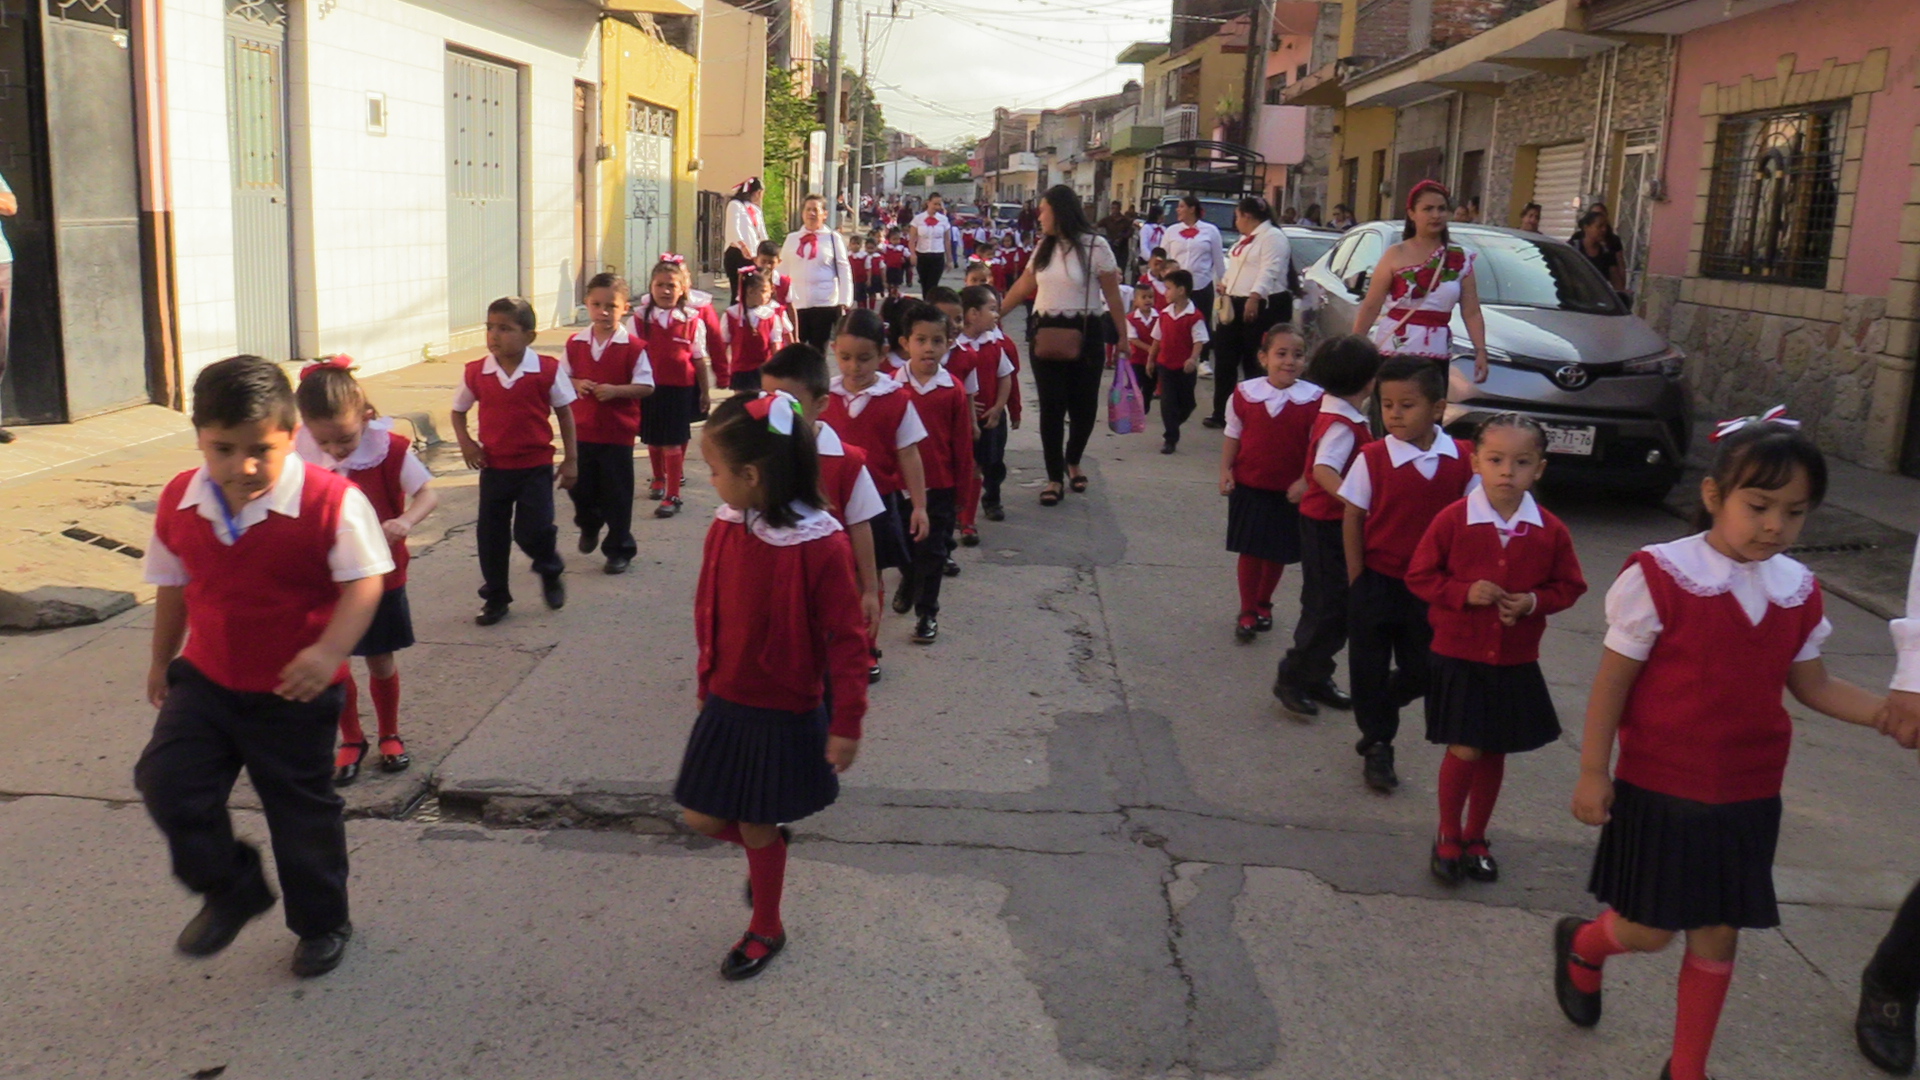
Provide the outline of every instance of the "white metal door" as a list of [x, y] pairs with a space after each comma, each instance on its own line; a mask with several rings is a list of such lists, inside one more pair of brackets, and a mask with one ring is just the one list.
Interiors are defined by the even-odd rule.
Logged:
[[236, 333], [238, 350], [280, 362], [292, 357], [291, 241], [285, 154], [284, 47], [287, 12], [284, 0], [227, 0], [227, 87], [234, 237]]
[[519, 130], [518, 71], [510, 66], [452, 51], [447, 54], [447, 140], [448, 288], [450, 329], [458, 334], [484, 326], [487, 306], [498, 297], [520, 294]]
[[1647, 186], [1653, 179], [1658, 141], [1657, 129], [1630, 132], [1626, 137], [1617, 204], [1612, 208], [1615, 229], [1623, 243], [1627, 290], [1636, 293], [1646, 265], [1650, 215], [1645, 194]]
[[1581, 206], [1586, 146], [1580, 142], [1540, 148], [1537, 155], [1533, 200], [1542, 206], [1540, 231], [1545, 235], [1558, 238], [1569, 238], [1575, 230]]
[[625, 245], [628, 279], [637, 291], [645, 289], [649, 273], [661, 255], [672, 250], [672, 182], [676, 113], [630, 98], [628, 105], [626, 147], [627, 197], [625, 211]]

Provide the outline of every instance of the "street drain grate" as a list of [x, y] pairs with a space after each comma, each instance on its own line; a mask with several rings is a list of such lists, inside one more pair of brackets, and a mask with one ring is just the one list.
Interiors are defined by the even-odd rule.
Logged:
[[136, 559], [143, 559], [145, 552], [140, 548], [75, 526], [64, 530], [60, 534], [71, 539]]
[[1842, 543], [1792, 546], [1787, 549], [1787, 553], [1795, 555], [1810, 554], [1835, 554], [1858, 553], [1877, 549], [1880, 545], [1864, 542]]

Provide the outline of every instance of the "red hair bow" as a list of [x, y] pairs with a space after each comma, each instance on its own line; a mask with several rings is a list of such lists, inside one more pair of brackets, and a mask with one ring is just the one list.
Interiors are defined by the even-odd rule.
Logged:
[[766, 422], [770, 430], [782, 436], [792, 436], [795, 419], [802, 412], [798, 400], [784, 391], [773, 391], [747, 401], [744, 407], [749, 416]]
[[299, 375], [300, 379], [304, 380], [311, 375], [322, 370], [337, 370], [350, 372], [354, 364], [353, 358], [345, 354], [336, 354], [332, 357], [317, 360], [301, 369]]
[[1786, 417], [1784, 403], [1772, 407], [1757, 416], [1748, 416], [1721, 421], [1709, 437], [1711, 442], [1717, 442], [1751, 424], [1773, 423], [1796, 429], [1802, 425], [1800, 421]]
[[1406, 205], [1407, 213], [1411, 214], [1421, 195], [1429, 191], [1438, 192], [1451, 203], [1451, 195], [1447, 188], [1437, 180], [1424, 179], [1414, 185], [1409, 194]]

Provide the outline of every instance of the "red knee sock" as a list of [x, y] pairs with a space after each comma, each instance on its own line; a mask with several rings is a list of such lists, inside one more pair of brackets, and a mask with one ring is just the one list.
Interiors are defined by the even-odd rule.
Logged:
[[1438, 834], [1443, 856], [1457, 858], [1460, 852], [1462, 814], [1467, 803], [1477, 762], [1467, 761], [1450, 752], [1444, 755], [1438, 778], [1439, 823]]
[[1733, 962], [1712, 960], [1688, 953], [1683, 961], [1679, 981], [1675, 1032], [1671, 1062], [1672, 1080], [1705, 1080], [1707, 1062], [1718, 1021], [1727, 995], [1734, 966]]
[[1252, 615], [1258, 602], [1259, 587], [1263, 574], [1261, 565], [1264, 561], [1253, 556], [1243, 554], [1238, 557], [1237, 566], [1237, 577], [1240, 597], [1241, 615]]
[[358, 700], [358, 688], [353, 676], [349, 675], [343, 683], [343, 704], [339, 719], [339, 728], [343, 743], [358, 743], [364, 741], [365, 737], [359, 721]]
[[665, 495], [669, 498], [677, 498], [680, 492], [685, 454], [684, 445], [664, 448], [665, 486]]
[[1260, 560], [1262, 573], [1258, 584], [1256, 596], [1256, 610], [1264, 614], [1271, 614], [1272, 598], [1284, 571], [1284, 564], [1276, 561]]
[[[777, 836], [773, 843], [761, 848], [747, 848], [746, 853], [753, 896], [753, 909], [748, 931], [766, 938], [776, 938], [784, 931], [779, 914], [787, 857], [787, 843]], [[758, 958], [768, 951], [757, 942], [748, 942], [746, 951], [750, 958]]]
[[728, 822], [719, 832], [712, 834], [710, 838], [736, 844], [745, 847], [745, 842], [737, 822]]
[[400, 694], [399, 676], [398, 671], [386, 678], [371, 677], [369, 681], [369, 692], [376, 714], [379, 736], [382, 740], [398, 737], [398, 714]]
[[[1607, 909], [1598, 918], [1586, 924], [1575, 936], [1572, 945], [1573, 953], [1597, 969], [1603, 965], [1606, 958], [1630, 951], [1618, 941], [1615, 930], [1616, 914], [1612, 909]], [[1600, 991], [1603, 972], [1569, 963], [1570, 974], [1574, 984], [1582, 993], [1594, 993]]]
[[663, 478], [666, 474], [663, 470], [663, 461], [665, 454], [665, 448], [648, 444], [647, 448], [650, 465], [650, 487], [660, 487], [664, 483]]
[[1505, 754], [1484, 754], [1476, 763], [1472, 776], [1464, 838], [1470, 842], [1485, 840], [1489, 823], [1503, 782]]

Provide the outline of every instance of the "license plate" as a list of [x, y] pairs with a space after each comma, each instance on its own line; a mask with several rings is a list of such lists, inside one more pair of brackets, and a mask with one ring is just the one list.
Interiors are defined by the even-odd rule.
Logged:
[[1595, 426], [1578, 426], [1546, 424], [1545, 428], [1547, 453], [1590, 456], [1594, 453], [1597, 430]]

